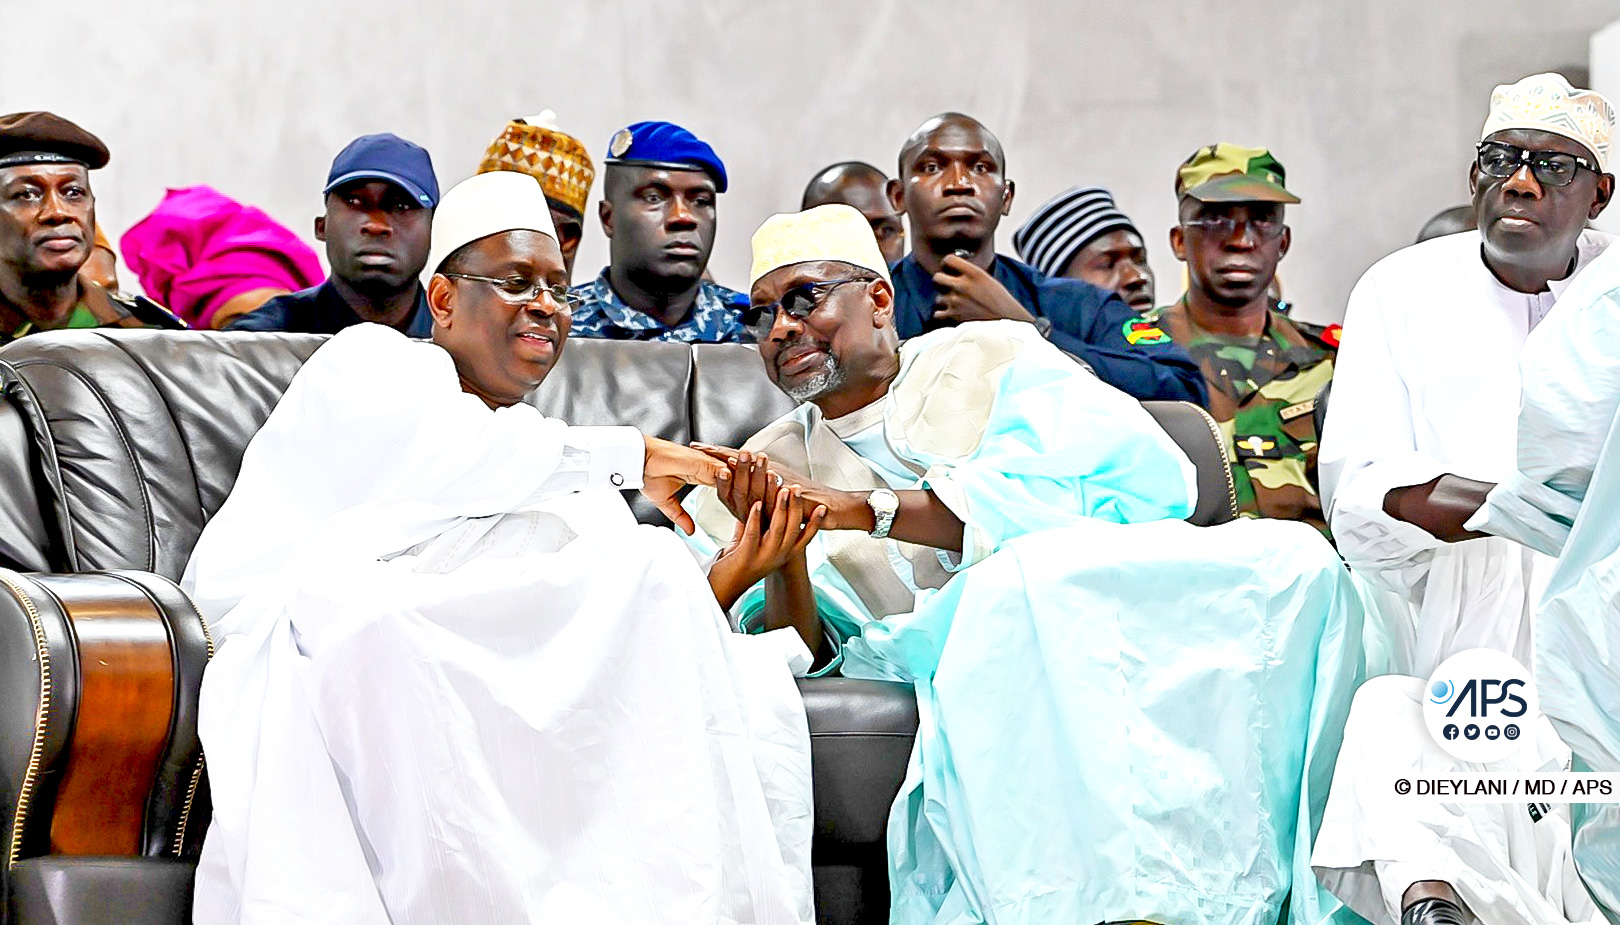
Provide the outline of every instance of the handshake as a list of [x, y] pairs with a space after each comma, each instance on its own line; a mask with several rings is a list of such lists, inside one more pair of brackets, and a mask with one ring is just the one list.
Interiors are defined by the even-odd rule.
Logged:
[[771, 462], [765, 454], [698, 443], [688, 447], [648, 436], [642, 493], [689, 536], [697, 526], [675, 496], [688, 483], [713, 487], [719, 500], [738, 521], [734, 534], [710, 570], [710, 581], [722, 606], [727, 608], [754, 583], [786, 567], [802, 569], [804, 549], [821, 529], [873, 529], [873, 515], [863, 492], [847, 492], [823, 486]]

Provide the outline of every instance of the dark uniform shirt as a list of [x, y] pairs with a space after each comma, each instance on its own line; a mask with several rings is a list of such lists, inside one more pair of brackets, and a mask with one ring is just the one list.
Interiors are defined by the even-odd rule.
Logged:
[[[274, 297], [255, 310], [236, 317], [226, 324], [225, 330], [333, 334], [364, 321], [347, 303], [328, 280], [321, 285], [297, 292]], [[409, 337], [423, 339], [431, 338], [433, 326], [424, 288], [418, 284], [416, 304], [403, 331]]]
[[1192, 321], [1184, 298], [1176, 304], [1154, 310], [1145, 317], [1158, 324], [1199, 363], [1209, 394], [1209, 409], [1223, 432], [1240, 514], [1244, 516], [1301, 520], [1328, 532], [1318, 493], [1316, 465], [1319, 438], [1314, 415], [1317, 394], [1331, 381], [1338, 342], [1337, 326], [1321, 327], [1294, 320], [1274, 309], [1269, 312], [1266, 330], [1259, 338], [1237, 337], [1205, 331]]
[[[1087, 362], [1103, 381], [1141, 400], [1182, 400], [1204, 404], [1204, 384], [1197, 365], [1166, 334], [1134, 312], [1115, 294], [1078, 280], [1046, 276], [1029, 265], [998, 254], [991, 267], [992, 276], [1031, 314], [1052, 321], [1050, 340], [1055, 346]], [[896, 294], [895, 315], [897, 332], [903, 340], [948, 325], [933, 317], [937, 293], [931, 277], [910, 253], [891, 268]]]
[[668, 327], [652, 316], [630, 307], [614, 292], [608, 279], [608, 269], [604, 268], [594, 281], [574, 287], [572, 292], [580, 301], [572, 313], [572, 337], [696, 343], [753, 342], [754, 338], [741, 318], [749, 306], [748, 296], [706, 280], [700, 281], [697, 297], [687, 317], [677, 325]]
[[[186, 329], [186, 324], [157, 303], [147, 298], [106, 290], [96, 284], [81, 280], [81, 299], [74, 307], [62, 325], [49, 330], [84, 329], [106, 327], [171, 329], [175, 330]], [[0, 344], [4, 344], [28, 335], [44, 331], [31, 321], [25, 321], [10, 330], [0, 330]]]

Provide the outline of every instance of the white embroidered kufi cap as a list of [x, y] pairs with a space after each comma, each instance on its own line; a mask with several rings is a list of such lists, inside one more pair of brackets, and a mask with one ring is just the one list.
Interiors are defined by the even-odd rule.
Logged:
[[538, 180], [529, 174], [510, 171], [493, 171], [472, 176], [458, 184], [443, 195], [432, 219], [430, 254], [423, 275], [424, 282], [429, 281], [445, 259], [462, 246], [497, 233], [515, 230], [533, 230], [556, 239], [557, 235], [544, 192]]
[[889, 272], [869, 222], [859, 211], [845, 204], [827, 204], [799, 212], [776, 214], [767, 219], [752, 237], [752, 266], [749, 276], [750, 286], [775, 269], [798, 263], [826, 261], [838, 261], [869, 270], [892, 284]]
[[1482, 140], [1495, 133], [1511, 129], [1528, 129], [1548, 132], [1579, 142], [1594, 154], [1600, 171], [1607, 172], [1616, 119], [1614, 107], [1606, 98], [1594, 91], [1574, 88], [1560, 74], [1544, 73], [1527, 77], [1513, 84], [1497, 86], [1492, 94], [1490, 111], [1481, 133]]

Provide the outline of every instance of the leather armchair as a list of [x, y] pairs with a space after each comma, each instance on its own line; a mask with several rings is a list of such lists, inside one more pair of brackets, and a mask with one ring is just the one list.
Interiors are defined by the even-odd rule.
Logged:
[[[10, 922], [187, 922], [193, 864], [208, 817], [207, 789], [194, 729], [198, 683], [212, 644], [195, 609], [176, 585], [193, 545], [234, 484], [242, 453], [303, 362], [325, 339], [311, 335], [91, 330], [36, 335], [0, 349], [0, 570], [0, 730], [0, 785], [9, 855], [3, 873]], [[906, 768], [917, 721], [915, 698], [902, 684], [820, 678], [801, 683], [811, 730], [816, 807], [815, 874], [819, 921], [826, 923], [883, 922], [887, 911], [884, 824]], [[534, 401], [545, 412], [579, 424], [630, 423], [664, 438], [735, 445], [792, 406], [767, 380], [752, 347], [573, 340]], [[1214, 423], [1200, 408], [1180, 403], [1152, 403], [1148, 407], [1199, 469], [1201, 499], [1193, 523], [1214, 523], [1232, 518], [1231, 481]], [[115, 702], [105, 692], [109, 672], [124, 681], [140, 676], [142, 696]], [[133, 629], [146, 646], [94, 646], [114, 629]], [[642, 522], [660, 522], [658, 513], [637, 497], [631, 502]], [[80, 798], [103, 780], [98, 800]]]
[[7, 861], [4, 877], [9, 921], [63, 923], [113, 922], [180, 923], [189, 921], [191, 874], [208, 818], [208, 796], [196, 726], [197, 690], [212, 649], [203, 620], [179, 588], [159, 575], [132, 571], [27, 576], [0, 568], [0, 713], [0, 776]]

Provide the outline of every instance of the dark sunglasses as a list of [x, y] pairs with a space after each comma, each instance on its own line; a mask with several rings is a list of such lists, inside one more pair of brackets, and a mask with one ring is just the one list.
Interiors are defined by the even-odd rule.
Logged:
[[874, 281], [877, 277], [851, 277], [841, 279], [800, 284], [789, 289], [777, 301], [764, 305], [751, 307], [744, 313], [743, 320], [758, 341], [766, 340], [775, 325], [778, 312], [784, 312], [792, 319], [802, 321], [809, 317], [823, 302], [827, 294], [837, 287], [850, 283]]
[[1527, 150], [1511, 144], [1487, 141], [1477, 144], [1477, 166], [1481, 173], [1494, 178], [1502, 179], [1511, 178], [1521, 167], [1528, 166], [1536, 180], [1544, 186], [1563, 187], [1572, 183], [1581, 167], [1598, 173], [1597, 168], [1588, 159], [1561, 152]]
[[1239, 219], [1228, 216], [1207, 216], [1180, 222], [1184, 228], [1195, 228], [1203, 233], [1224, 241], [1234, 236], [1243, 227], [1252, 228], [1261, 240], [1270, 240], [1280, 237], [1285, 226], [1285, 222], [1279, 218]]

